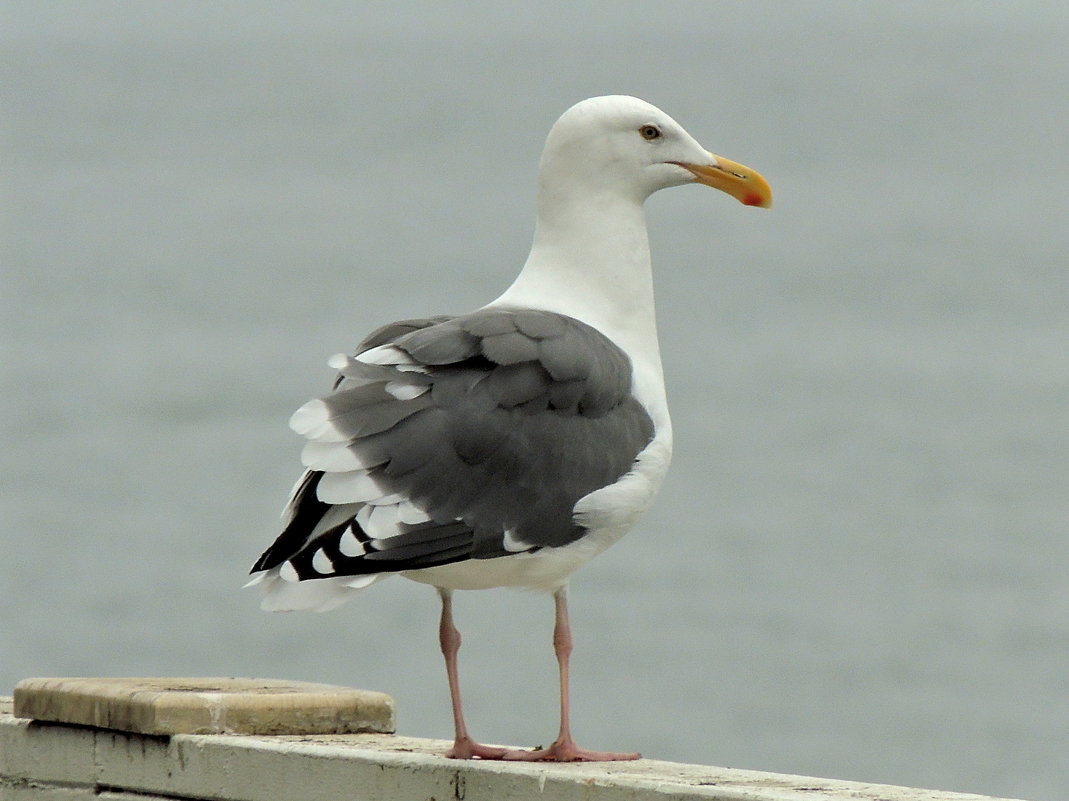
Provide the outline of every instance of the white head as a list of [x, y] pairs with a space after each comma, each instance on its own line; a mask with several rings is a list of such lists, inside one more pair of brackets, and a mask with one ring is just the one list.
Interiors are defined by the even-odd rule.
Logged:
[[769, 207], [772, 193], [763, 178], [753, 170], [709, 153], [668, 115], [642, 100], [625, 96], [605, 96], [582, 101], [565, 112], [553, 126], [547, 138], [539, 174], [538, 213], [532, 249], [518, 278], [492, 305], [532, 306], [570, 315], [606, 333], [632, 358], [638, 384], [646, 380], [663, 402], [655, 321], [651, 262], [643, 202], [656, 190], [696, 182], [724, 190], [745, 204]]
[[753, 170], [709, 153], [672, 118], [651, 104], [630, 96], [602, 96], [581, 101], [565, 112], [551, 128], [542, 157], [540, 175], [541, 189], [556, 195], [577, 189], [588, 195], [620, 194], [640, 202], [659, 189], [694, 182], [702, 183], [729, 193], [745, 204], [767, 207], [771, 205], [771, 191], [762, 177]]

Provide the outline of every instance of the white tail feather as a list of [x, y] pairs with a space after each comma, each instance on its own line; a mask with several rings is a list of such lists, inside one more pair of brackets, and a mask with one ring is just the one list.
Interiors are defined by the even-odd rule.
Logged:
[[264, 594], [260, 607], [266, 611], [312, 611], [323, 612], [336, 608], [348, 600], [360, 590], [391, 574], [377, 574], [369, 576], [346, 576], [289, 583], [282, 580], [277, 576], [277, 568], [264, 574], [267, 578], [261, 584]]

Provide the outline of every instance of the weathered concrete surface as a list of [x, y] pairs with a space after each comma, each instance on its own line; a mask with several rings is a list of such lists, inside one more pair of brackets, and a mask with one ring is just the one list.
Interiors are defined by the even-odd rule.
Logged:
[[30, 721], [13, 717], [0, 700], [0, 798], [4, 801], [156, 801], [161, 798], [239, 801], [321, 801], [326, 798], [353, 801], [522, 801], [529, 798], [547, 801], [825, 801], [980, 801], [988, 797], [944, 792], [646, 760], [623, 763], [577, 764], [537, 764], [450, 760], [443, 757], [447, 742], [379, 734], [280, 736], [178, 734], [165, 737]]
[[187, 734], [324, 734], [370, 732], [390, 733], [395, 730], [394, 700], [386, 694], [329, 685], [267, 679], [209, 678], [33, 678], [20, 681], [14, 691], [14, 715], [18, 717], [156, 735]]

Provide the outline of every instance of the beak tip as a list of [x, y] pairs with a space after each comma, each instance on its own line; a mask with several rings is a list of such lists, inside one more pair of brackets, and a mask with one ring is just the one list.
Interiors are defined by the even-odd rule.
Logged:
[[766, 180], [758, 173], [750, 168], [719, 156], [710, 154], [710, 158], [715, 162], [711, 165], [702, 165], [679, 162], [672, 162], [691, 172], [697, 182], [724, 191], [746, 206], [768, 208], [772, 207], [772, 191]]

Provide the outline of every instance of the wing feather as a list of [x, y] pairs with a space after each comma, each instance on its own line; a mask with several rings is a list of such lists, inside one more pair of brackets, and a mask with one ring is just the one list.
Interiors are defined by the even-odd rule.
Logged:
[[459, 317], [404, 321], [382, 327], [365, 339], [354, 356], [335, 356], [331, 363], [340, 371], [334, 392], [303, 405], [290, 424], [310, 440], [301, 457], [310, 470], [294, 490], [286, 529], [258, 561], [253, 571], [280, 570], [303, 579], [344, 577], [363, 587], [365, 577], [471, 559], [505, 558], [521, 551], [569, 544], [584, 535], [573, 514], [577, 500], [624, 477], [653, 435], [653, 421], [631, 394], [631, 365], [625, 354], [601, 333], [570, 317], [538, 310], [494, 308]]

